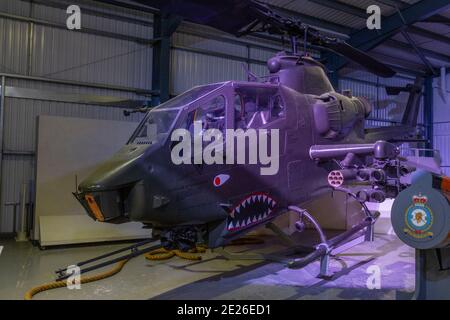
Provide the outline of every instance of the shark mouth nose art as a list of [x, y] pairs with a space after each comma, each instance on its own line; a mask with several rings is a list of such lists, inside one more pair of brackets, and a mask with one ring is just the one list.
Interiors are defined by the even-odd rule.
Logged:
[[230, 216], [228, 217], [227, 226], [228, 231], [236, 231], [250, 226], [255, 225], [266, 219], [272, 215], [276, 206], [276, 201], [272, 197], [265, 193], [253, 193], [242, 200], [234, 207], [230, 213]]

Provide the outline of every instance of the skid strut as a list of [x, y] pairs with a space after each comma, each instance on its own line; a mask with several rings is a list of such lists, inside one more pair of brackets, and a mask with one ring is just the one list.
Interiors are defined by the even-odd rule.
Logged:
[[302, 216], [306, 216], [312, 223], [320, 235], [321, 243], [317, 245], [314, 251], [302, 258], [292, 260], [288, 263], [288, 267], [293, 268], [302, 268], [314, 261], [320, 258], [320, 270], [319, 277], [325, 278], [330, 277], [329, 266], [330, 257], [332, 253], [337, 253], [334, 251], [339, 249], [339, 245], [352, 237], [362, 230], [366, 228], [365, 240], [373, 239], [373, 230], [372, 226], [375, 220], [371, 216], [366, 218], [360, 223], [348, 230], [328, 240], [326, 238], [323, 231], [317, 222], [306, 210], [293, 206], [289, 206], [288, 209], [297, 213]]
[[[319, 235], [320, 243], [314, 248], [307, 247], [295, 244], [285, 233], [274, 224], [270, 222], [265, 226], [270, 229], [283, 240], [283, 242], [290, 247], [279, 255], [269, 254], [253, 253], [249, 254], [237, 253], [231, 253], [220, 247], [212, 250], [217, 252], [229, 260], [266, 260], [285, 264], [290, 268], [302, 268], [320, 258], [320, 271], [318, 277], [325, 278], [329, 278], [331, 275], [329, 271], [329, 264], [331, 256], [344, 251], [348, 248], [364, 241], [373, 241], [373, 236], [374, 232], [373, 225], [376, 220], [377, 216], [372, 214], [363, 203], [363, 208], [365, 212], [366, 216], [364, 220], [350, 229], [330, 239], [327, 238], [323, 230], [313, 216], [305, 210], [295, 206], [289, 206], [288, 209], [298, 213], [301, 218], [307, 218], [311, 223]], [[285, 257], [293, 254], [308, 253], [305, 257], [297, 259], [289, 259]], [[359, 233], [362, 234], [358, 237], [353, 237]], [[365, 229], [364, 234], [361, 231]]]
[[[75, 266], [79, 267], [90, 264], [97, 261], [116, 255], [123, 252], [130, 251], [128, 254], [124, 255], [83, 268], [80, 271], [80, 275], [81, 274], [101, 268], [118, 262], [124, 260], [132, 258], [159, 248], [161, 247], [159, 240], [153, 239], [148, 239], [127, 247], [90, 259], [75, 264]], [[67, 268], [61, 268], [55, 271], [57, 276], [56, 281], [60, 281], [69, 278], [72, 274], [67, 274]], [[140, 248], [147, 245], [153, 243], [151, 246], [141, 249]]]

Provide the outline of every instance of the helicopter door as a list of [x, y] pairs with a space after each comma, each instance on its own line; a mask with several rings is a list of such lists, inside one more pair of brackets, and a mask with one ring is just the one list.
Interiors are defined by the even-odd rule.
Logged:
[[[187, 130], [191, 139], [191, 146], [190, 163], [193, 165], [181, 165], [182, 168], [178, 168], [182, 174], [183, 179], [196, 179], [215, 170], [216, 167], [225, 163], [225, 159], [224, 152], [216, 154], [212, 151], [213, 157], [206, 159], [204, 153], [218, 143], [223, 145], [222, 150], [225, 150], [225, 135], [227, 127], [227, 94], [226, 90], [220, 90], [220, 92], [203, 98], [190, 106], [180, 118], [180, 124], [176, 127]], [[171, 143], [171, 152], [177, 143], [179, 142], [175, 141]], [[209, 135], [214, 132], [213, 136]]]
[[278, 129], [280, 141], [279, 145], [280, 157], [284, 152], [285, 147], [283, 142], [286, 124], [286, 110], [284, 101], [277, 88], [270, 88], [270, 90], [258, 90], [254, 88], [244, 88], [241, 90], [237, 89], [234, 98], [234, 129], [240, 129], [244, 130], [253, 129], [266, 129], [269, 131], [268, 135], [270, 140], [270, 129]]
[[[278, 184], [278, 179], [273, 177], [283, 170], [282, 163], [285, 151], [286, 111], [285, 105], [282, 97], [279, 92], [278, 87], [255, 87], [243, 86], [237, 87], [234, 95], [233, 114], [233, 124], [235, 131], [240, 129], [244, 131], [255, 130], [257, 137], [257, 164], [238, 166], [233, 169], [233, 175], [242, 176], [248, 185], [246, 189], [255, 191], [267, 189]], [[246, 147], [246, 159], [249, 160], [251, 151], [250, 142]], [[277, 148], [272, 150], [272, 143], [273, 139], [278, 139]], [[266, 159], [261, 158], [261, 154], [267, 154]], [[263, 162], [269, 158], [271, 163]], [[263, 134], [265, 134], [264, 140], [262, 140]], [[276, 161], [280, 165], [275, 165]]]

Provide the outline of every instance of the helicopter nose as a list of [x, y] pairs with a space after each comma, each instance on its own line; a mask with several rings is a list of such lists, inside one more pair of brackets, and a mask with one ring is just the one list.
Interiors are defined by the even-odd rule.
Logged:
[[120, 151], [110, 159], [102, 163], [95, 168], [93, 172], [89, 175], [79, 184], [78, 189], [81, 192], [91, 192], [114, 189], [124, 186], [132, 184], [139, 180], [141, 176], [140, 163], [140, 159], [144, 151], [137, 148], [126, 148]]
[[101, 164], [87, 177], [78, 185], [78, 190], [74, 195], [84, 208], [90, 217], [97, 221], [106, 222], [119, 223], [128, 221], [128, 195], [142, 177], [140, 169], [140, 159], [143, 153], [136, 150], [137, 149], [128, 149], [122, 150], [109, 160]]

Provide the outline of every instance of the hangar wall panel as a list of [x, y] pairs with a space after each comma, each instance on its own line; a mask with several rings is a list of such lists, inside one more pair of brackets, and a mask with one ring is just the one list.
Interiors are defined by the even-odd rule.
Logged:
[[[90, 13], [86, 13], [87, 10], [82, 9], [93, 7], [86, 4], [81, 5], [82, 11], [82, 25], [84, 28], [104, 31], [135, 37], [139, 37], [151, 39], [152, 33], [151, 14], [141, 14], [144, 16], [135, 15], [126, 15], [127, 17], [134, 18], [138, 18], [138, 21], [134, 22], [120, 21], [106, 16], [107, 14], [107, 10], [100, 10], [106, 13], [105, 16], [94, 15]], [[41, 19], [61, 24], [66, 24], [66, 19], [68, 16], [66, 13], [66, 9], [49, 7], [50, 6], [43, 4], [46, 2], [41, 0], [41, 3], [33, 4], [32, 11], [32, 16]], [[66, 7], [63, 3], [61, 7]], [[121, 16], [123, 16], [123, 12], [120, 12]], [[113, 14], [117, 14], [117, 10], [116, 12]]]
[[179, 94], [194, 86], [208, 83], [225, 81], [230, 80], [243, 80], [246, 78], [242, 66], [242, 62], [230, 60], [225, 58], [215, 57], [197, 53], [175, 49], [172, 50], [171, 79], [171, 93], [175, 95]]
[[[7, 87], [12, 87], [42, 90], [56, 94], [86, 94], [98, 96], [118, 97], [135, 101], [142, 101], [150, 98], [128, 91], [97, 88], [77, 85], [78, 82], [97, 84], [108, 87], [117, 86], [138, 89], [151, 90], [152, 56], [152, 45], [140, 42], [135, 38], [152, 39], [152, 28], [151, 15], [124, 10], [123, 12], [112, 11], [102, 6], [89, 5], [83, 6], [97, 12], [87, 13], [82, 11], [82, 32], [68, 30], [64, 28], [67, 15], [64, 8], [67, 2], [37, 0], [32, 2], [17, 0], [0, 0], [0, 13], [20, 16], [22, 20], [0, 17], [0, 72], [22, 76], [43, 77], [74, 82], [73, 85], [51, 83], [33, 80], [26, 80], [8, 77], [6, 81]], [[34, 181], [36, 128], [37, 115], [56, 115], [82, 118], [129, 121], [137, 122], [143, 116], [135, 114], [127, 118], [123, 117], [123, 109], [91, 104], [16, 98], [8, 97], [5, 101], [4, 110], [3, 161], [2, 166], [0, 216], [0, 233], [9, 233], [13, 231], [14, 219], [14, 205], [19, 202], [21, 184]], [[58, 26], [47, 25], [25, 20], [29, 18], [47, 21]], [[101, 32], [105, 32], [109, 35], [101, 36]], [[51, 5], [60, 6], [54, 9]], [[117, 15], [124, 19], [116, 19]]]
[[133, 121], [137, 123], [140, 119], [141, 115], [133, 115], [129, 117], [123, 117], [123, 108], [114, 108], [101, 106], [70, 103], [66, 103], [51, 101], [43, 101], [27, 99], [7, 98], [5, 102], [4, 152], [5, 152], [2, 171], [2, 203], [3, 211], [2, 218], [0, 222], [1, 232], [11, 232], [14, 225], [14, 207], [11, 203], [18, 203], [20, 199], [20, 188], [23, 183], [29, 183], [34, 180], [35, 176], [34, 168], [35, 164], [36, 138], [36, 120], [38, 115], [51, 115], [95, 119]]
[[0, 72], [7, 73], [13, 73], [26, 74], [27, 70], [27, 61], [29, 42], [28, 26], [24, 23], [12, 20], [0, 18]]
[[[366, 122], [367, 127], [373, 127], [392, 126], [401, 120], [408, 98], [408, 94], [402, 93], [397, 96], [388, 96], [385, 89], [385, 85], [394, 86], [404, 86], [409, 83], [413, 83], [415, 79], [409, 79], [402, 77], [397, 77], [385, 79], [376, 77], [376, 76], [363, 71], [355, 71], [349, 76], [339, 80], [339, 90], [351, 89], [353, 96], [364, 97], [370, 101], [373, 107], [371, 114]], [[413, 148], [423, 148], [423, 145], [416, 143], [405, 143], [400, 146], [401, 153], [404, 155], [411, 155]], [[424, 106], [422, 98], [418, 119], [418, 129], [425, 133], [424, 120]]]
[[28, 15], [29, 13], [30, 6], [28, 2], [24, 1], [14, 0], [3, 0], [1, 1], [0, 2], [0, 10], [1, 12], [5, 12], [10, 14], [21, 15]]
[[[376, 119], [381, 121], [369, 120], [368, 121], [369, 126], [392, 125], [401, 120], [408, 97], [408, 94], [402, 93], [397, 96], [388, 96], [385, 89], [385, 85], [394, 86], [404, 86], [409, 83], [413, 82], [413, 79], [409, 80], [402, 78], [398, 78], [384, 79], [380, 78], [378, 84], [375, 79], [377, 78], [367, 73], [364, 80], [364, 73], [359, 73], [354, 79], [346, 78], [340, 80], [339, 83], [340, 90], [350, 89], [353, 95], [367, 98], [374, 107], [370, 116], [370, 119]], [[418, 123], [420, 126], [424, 126], [423, 100], [422, 100], [419, 112]], [[375, 80], [375, 82], [372, 81], [372, 76]], [[386, 122], [387, 121], [392, 121], [392, 123]]]
[[[151, 44], [138, 43], [131, 38], [121, 39], [76, 31], [6, 18], [0, 18], [0, 49], [2, 53], [0, 57], [0, 72], [23, 74], [50, 78], [125, 86], [146, 89], [151, 89], [151, 79], [148, 75], [152, 73], [152, 48]], [[114, 34], [132, 37], [140, 36], [144, 39], [151, 39], [153, 27], [89, 15], [82, 12], [82, 28], [109, 32]], [[31, 12], [31, 18], [52, 22], [64, 27], [67, 16], [64, 10], [33, 4]], [[22, 14], [25, 18], [30, 16], [30, 12]], [[17, 0], [18, 5], [24, 2]], [[0, 12], [4, 12], [0, 6]]]
[[33, 37], [32, 75], [51, 78], [126, 86], [145, 89], [151, 89], [151, 79], [148, 75], [152, 73], [152, 46], [139, 44], [135, 42], [109, 38], [95, 35], [41, 26], [36, 26]]
[[[176, 95], [196, 85], [214, 82], [218, 82], [230, 80], [246, 80], [247, 76], [243, 66], [249, 69], [258, 76], [264, 76], [269, 73], [266, 66], [267, 60], [283, 49], [280, 45], [269, 42], [262, 42], [258, 39], [250, 38], [235, 39], [230, 39], [230, 37], [212, 30], [205, 34], [205, 31], [188, 24], [181, 26], [179, 31], [174, 34], [172, 45], [173, 46], [171, 58], [171, 94]], [[312, 50], [309, 53], [313, 56], [317, 57], [318, 53]], [[191, 32], [203, 32], [199, 35], [192, 35]]]

